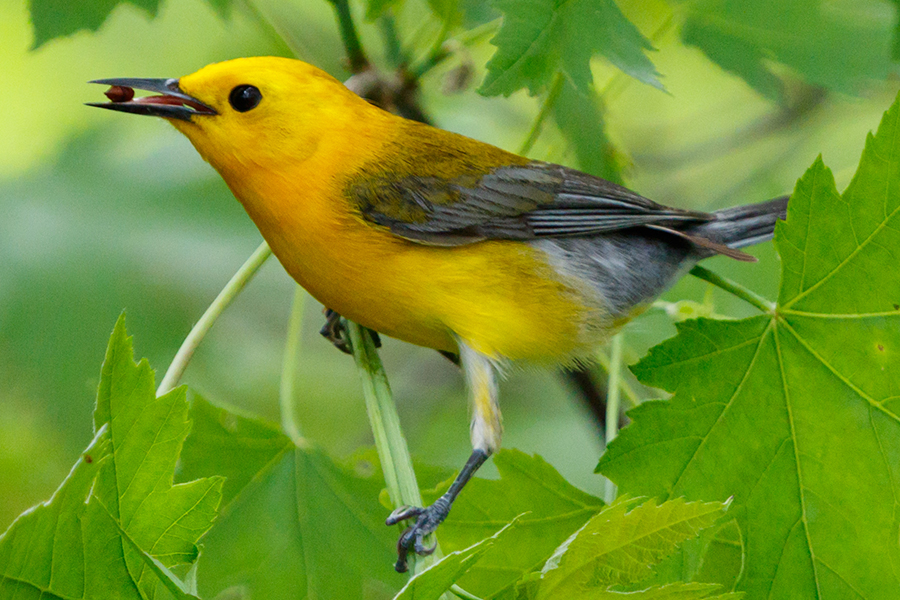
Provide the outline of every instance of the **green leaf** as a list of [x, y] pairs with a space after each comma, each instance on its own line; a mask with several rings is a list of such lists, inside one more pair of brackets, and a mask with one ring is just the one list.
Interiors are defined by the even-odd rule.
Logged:
[[602, 110], [601, 102], [592, 89], [587, 92], [578, 89], [567, 79], [553, 106], [552, 115], [562, 133], [574, 149], [578, 166], [581, 170], [620, 184], [624, 183], [622, 178], [620, 161], [615, 149], [606, 134], [605, 121]]
[[697, 572], [693, 579], [695, 581], [717, 583], [729, 589], [733, 589], [741, 573], [745, 551], [742, 536], [736, 520], [730, 520], [714, 531], [712, 537], [705, 546]]
[[[564, 540], [602, 509], [603, 501], [576, 488], [563, 479], [558, 472], [538, 456], [529, 456], [517, 450], [502, 450], [492, 458], [500, 474], [500, 480], [474, 478], [455, 502], [449, 516], [437, 533], [443, 551], [463, 550], [492, 535], [500, 527], [518, 517], [515, 527], [494, 543], [489, 552], [459, 580], [459, 586], [481, 597], [494, 597], [513, 590], [517, 581], [524, 575], [539, 568]], [[426, 502], [433, 500], [441, 493], [442, 488], [426, 496]]]
[[[86, 578], [85, 548], [88, 538], [80, 525], [87, 507], [86, 500], [109, 446], [108, 428], [103, 428], [97, 434], [61, 485], [49, 500], [20, 515], [0, 538], [0, 598], [39, 598], [42, 593], [71, 598], [99, 598], [98, 589], [90, 587], [91, 577]], [[105, 569], [114, 570], [114, 564], [106, 564]], [[127, 575], [122, 562], [120, 575]]]
[[644, 52], [652, 47], [632, 23], [625, 18], [613, 0], [496, 0], [494, 6], [504, 13], [503, 25], [492, 42], [498, 49], [487, 65], [488, 73], [479, 91], [488, 96], [503, 94], [507, 96], [525, 86], [533, 96], [546, 87], [557, 72], [561, 72], [583, 93], [587, 92], [592, 82], [589, 59], [600, 53], [621, 70], [641, 81], [662, 89], [658, 74]]
[[877, 0], [859, 0], [838, 6], [823, 0], [797, 0], [787, 3], [777, 0], [705, 0], [701, 2], [673, 1], [687, 11], [687, 18], [682, 31], [684, 43], [698, 47], [723, 68], [740, 76], [763, 95], [778, 99], [782, 92], [781, 82], [770, 70], [771, 63], [779, 63], [790, 68], [812, 84], [850, 93], [859, 93], [867, 82], [884, 79], [897, 68], [892, 62], [893, 25], [897, 20], [897, 11], [887, 3]]
[[472, 568], [493, 545], [498, 540], [516, 526], [515, 520], [498, 531], [492, 536], [481, 541], [463, 550], [452, 552], [411, 579], [396, 596], [394, 600], [436, 600], [447, 590], [465, 573]]
[[652, 567], [675, 551], [679, 544], [698, 535], [701, 530], [713, 525], [727, 507], [727, 503], [690, 503], [681, 499], [671, 500], [660, 505], [651, 500], [629, 511], [636, 501], [632, 499], [620, 499], [597, 514], [560, 546], [544, 567], [538, 599], [587, 597], [598, 588], [641, 582], [652, 574]]
[[[138, 555], [150, 571], [155, 574], [161, 584], [178, 600], [199, 600], [196, 595], [192, 594], [186, 583], [182, 581], [160, 561], [141, 548], [121, 526], [107, 508], [99, 501], [95, 499], [88, 506], [89, 518], [97, 523], [96, 532], [106, 528], [107, 533], [119, 536], [132, 551]], [[113, 536], [96, 536], [108, 538]]]
[[156, 399], [152, 372], [145, 361], [135, 365], [130, 338], [126, 334], [123, 315], [116, 324], [102, 370], [95, 415], [96, 437], [51, 500], [23, 514], [0, 539], [0, 563], [3, 567], [0, 597], [31, 598], [152, 598], [164, 586], [177, 598], [193, 598], [187, 586], [172, 574], [170, 567], [194, 563], [198, 555], [197, 541], [211, 526], [220, 497], [221, 478], [211, 478], [172, 487], [172, 473], [189, 426], [183, 388]]
[[[384, 483], [380, 474], [363, 476], [335, 462], [313, 447], [297, 447], [273, 426], [215, 407], [198, 397], [193, 398], [191, 411], [194, 427], [186, 443], [182, 461], [182, 478], [213, 474], [229, 476], [221, 515], [215, 527], [204, 539], [204, 567], [198, 571], [201, 596], [211, 598], [223, 592], [243, 594], [253, 598], [279, 599], [312, 598], [391, 598], [406, 579], [393, 571], [398, 530], [383, 525], [388, 512], [377, 501]], [[355, 469], [372, 472], [374, 466], [357, 463]]]
[[[66, 0], [29, 0], [29, 9], [34, 32], [34, 39], [31, 50], [36, 49], [52, 39], [68, 36], [83, 29], [97, 31], [111, 13], [124, 0], [88, 0], [73, 2]], [[158, 12], [160, 0], [128, 0], [126, 2], [146, 11], [151, 17], [155, 17]]]
[[570, 596], [571, 600], [703, 600], [739, 600], [745, 596], [740, 593], [731, 593], [710, 595], [719, 590], [720, 586], [714, 584], [692, 583], [675, 583], [661, 586], [656, 586], [639, 591], [623, 592], [608, 590], [593, 591], [579, 596]]
[[837, 597], [894, 598], [900, 583], [896, 506], [900, 500], [900, 368], [900, 280], [894, 274], [900, 251], [900, 100], [885, 114], [876, 136], [869, 136], [855, 179], [841, 196], [837, 191], [830, 171], [818, 159], [798, 183], [789, 207], [788, 220], [776, 228], [776, 246], [783, 260], [782, 285], [775, 313], [735, 322], [700, 320], [678, 324], [679, 335], [652, 350], [633, 370], [643, 382], [675, 393], [671, 401], [645, 403], [629, 413], [633, 420], [600, 461], [599, 469], [628, 493], [658, 497], [723, 498], [734, 495], [734, 510], [746, 550], [745, 566], [736, 588], [755, 598]]
[[[95, 414], [95, 427], [108, 422], [110, 430], [110, 460], [106, 461], [97, 478], [95, 495], [138, 547], [146, 549], [167, 567], [193, 563], [200, 554], [196, 542], [212, 525], [220, 502], [223, 477], [212, 477], [172, 486], [173, 473], [190, 426], [184, 386], [157, 398], [155, 393], [154, 376], [146, 360], [134, 364], [131, 340], [125, 332], [124, 318], [120, 318], [113, 333], [102, 369]], [[149, 594], [157, 582], [138, 553], [125, 542], [119, 542], [130, 572], [142, 591]]]
[[647, 582], [654, 583], [662, 583], [676, 581], [687, 581], [720, 584], [724, 589], [733, 590], [743, 569], [744, 548], [742, 535], [735, 519], [732, 519], [716, 527], [704, 530], [698, 538], [684, 543], [676, 554], [662, 562], [655, 569], [655, 575]]

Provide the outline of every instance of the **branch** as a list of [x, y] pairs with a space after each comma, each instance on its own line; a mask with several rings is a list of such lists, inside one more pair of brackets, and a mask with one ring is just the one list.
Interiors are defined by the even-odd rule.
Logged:
[[530, 151], [540, 135], [545, 121], [561, 92], [565, 81], [562, 72], [557, 72], [553, 80], [535, 121], [530, 129], [526, 138], [516, 154], [525, 155]]
[[282, 429], [292, 440], [295, 444], [299, 444], [302, 439], [301, 431], [296, 418], [296, 412], [294, 404], [298, 358], [306, 294], [305, 290], [297, 283], [295, 289], [289, 321], [282, 366], [282, 374], [279, 395]]
[[262, 242], [255, 252], [250, 256], [225, 286], [192, 329], [180, 347], [157, 390], [157, 396], [163, 395], [178, 385], [183, 374], [195, 351], [215, 322], [225, 309], [243, 289], [269, 257], [272, 253], [266, 242]]
[[335, 9], [341, 36], [348, 58], [351, 72], [355, 74], [363, 72], [370, 68], [370, 64], [364, 52], [354, 24], [348, 0], [329, 0]]
[[737, 297], [742, 299], [765, 313], [770, 313], [775, 309], [776, 305], [767, 299], [743, 286], [731, 280], [717, 274], [701, 266], [697, 265], [692, 268], [689, 273], [694, 276], [710, 283]]

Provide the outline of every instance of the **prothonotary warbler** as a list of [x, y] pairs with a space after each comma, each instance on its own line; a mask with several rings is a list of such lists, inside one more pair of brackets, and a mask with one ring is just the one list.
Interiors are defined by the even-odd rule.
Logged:
[[[787, 198], [708, 213], [661, 206], [619, 185], [566, 167], [525, 158], [469, 138], [398, 117], [369, 104], [323, 71], [297, 60], [261, 56], [213, 64], [180, 79], [109, 79], [95, 82], [113, 86], [101, 108], [166, 118], [190, 140], [202, 157], [218, 171], [241, 202], [288, 273], [326, 307], [377, 332], [459, 357], [474, 408], [470, 435], [474, 451], [447, 493], [427, 508], [404, 508], [391, 515], [387, 524], [416, 519], [400, 538], [397, 570], [405, 570], [407, 552], [428, 553], [422, 539], [445, 519], [456, 496], [480, 465], [500, 446], [502, 428], [497, 389], [498, 372], [509, 362], [555, 365], [586, 359], [623, 324], [637, 314], [698, 260], [718, 254], [752, 261], [739, 248], [771, 238], [777, 220], [786, 216]], [[135, 88], [159, 94], [135, 99]]]

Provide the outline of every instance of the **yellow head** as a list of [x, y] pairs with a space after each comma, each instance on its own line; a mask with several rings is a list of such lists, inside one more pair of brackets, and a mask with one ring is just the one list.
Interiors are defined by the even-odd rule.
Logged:
[[[350, 136], [362, 118], [370, 123], [388, 115], [356, 96], [330, 75], [302, 61], [275, 57], [258, 57], [237, 59], [210, 65], [193, 74], [177, 79], [114, 79], [97, 81], [118, 87], [123, 96], [106, 93], [114, 102], [94, 106], [166, 118], [193, 143], [199, 153], [228, 179], [229, 174], [245, 173], [250, 169], [272, 172], [282, 170], [286, 163], [297, 164], [312, 156], [328, 138]], [[133, 89], [149, 90], [163, 95], [133, 99]]]

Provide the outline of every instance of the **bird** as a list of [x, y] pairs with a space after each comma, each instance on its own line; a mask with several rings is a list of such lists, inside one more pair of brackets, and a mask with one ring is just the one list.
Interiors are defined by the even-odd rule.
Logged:
[[[426, 554], [434, 550], [423, 541], [446, 518], [458, 494], [482, 464], [500, 447], [502, 432], [497, 383], [509, 365], [560, 366], [590, 359], [598, 348], [700, 260], [720, 254], [743, 261], [756, 260], [740, 248], [771, 239], [777, 221], [786, 217], [788, 197], [709, 212], [666, 207], [612, 182], [561, 165], [530, 159], [464, 136], [394, 115], [360, 98], [332, 76], [303, 61], [277, 57], [251, 57], [214, 63], [180, 79], [113, 78], [90, 82], [109, 86], [107, 103], [90, 103], [103, 109], [166, 118], [229, 185], [289, 275], [329, 310], [330, 324], [338, 314], [376, 332], [445, 353], [462, 367], [472, 408], [470, 434], [473, 451], [447, 492], [428, 507], [400, 507], [387, 518], [387, 525], [412, 522], [399, 537], [396, 570], [405, 572], [409, 553]], [[153, 94], [135, 98], [135, 89]]]

